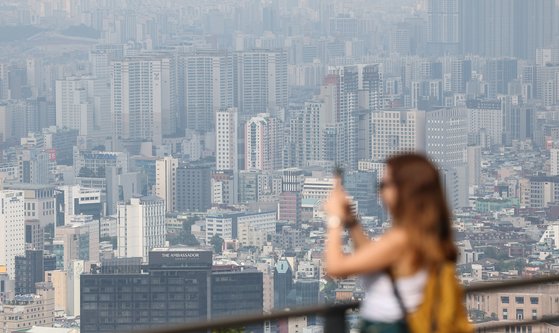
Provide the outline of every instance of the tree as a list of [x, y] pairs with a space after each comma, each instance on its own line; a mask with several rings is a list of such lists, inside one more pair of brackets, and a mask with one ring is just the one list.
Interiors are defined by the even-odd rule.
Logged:
[[216, 234], [211, 238], [210, 243], [213, 247], [214, 251], [214, 253], [218, 254], [222, 254], [223, 245], [224, 241], [219, 235]]

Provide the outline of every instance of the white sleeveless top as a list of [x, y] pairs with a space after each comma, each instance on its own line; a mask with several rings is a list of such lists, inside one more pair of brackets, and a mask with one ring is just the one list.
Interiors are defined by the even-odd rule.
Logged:
[[[394, 292], [390, 278], [386, 273], [379, 273], [365, 278], [364, 284], [365, 290], [365, 298], [361, 304], [360, 313], [362, 318], [369, 321], [384, 322], [389, 323], [398, 321], [404, 317]], [[428, 277], [428, 270], [421, 270], [411, 276], [397, 279], [396, 284], [407, 312], [412, 312], [416, 310], [422, 302], [424, 290]]]

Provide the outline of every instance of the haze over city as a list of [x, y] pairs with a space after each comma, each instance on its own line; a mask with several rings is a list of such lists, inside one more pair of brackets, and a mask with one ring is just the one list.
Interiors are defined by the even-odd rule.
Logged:
[[[345, 186], [367, 235], [375, 239], [390, 227], [391, 219], [379, 199], [378, 188], [390, 155], [416, 151], [429, 157], [438, 167], [453, 216], [453, 230], [459, 252], [457, 277], [465, 286], [512, 279], [540, 277], [559, 274], [559, 1], [549, 0], [157, 0], [1, 0], [0, 15], [0, 332], [128, 332], [246, 314], [263, 314], [313, 305], [361, 301], [365, 291], [361, 278], [334, 279], [326, 275], [323, 255], [326, 226], [323, 205], [332, 188], [334, 168], [343, 168]], [[465, 297], [469, 318], [478, 325], [558, 315], [559, 283], [469, 294]], [[312, 315], [245, 326], [244, 332], [324, 333], [324, 318]], [[559, 332], [556, 321], [523, 325], [522, 332]], [[348, 328], [357, 333], [359, 316], [348, 313]]]

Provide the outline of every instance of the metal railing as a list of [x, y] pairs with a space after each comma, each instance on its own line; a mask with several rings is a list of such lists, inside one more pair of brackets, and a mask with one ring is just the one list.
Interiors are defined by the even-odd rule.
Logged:
[[[348, 311], [356, 310], [359, 306], [359, 302], [349, 302], [347, 303], [322, 305], [306, 307], [290, 310], [284, 310], [278, 311], [268, 314], [255, 314], [240, 315], [230, 318], [225, 318], [206, 320], [193, 323], [174, 326], [153, 330], [146, 330], [145, 333], [181, 333], [218, 332], [229, 329], [240, 329], [250, 325], [269, 322], [274, 322], [293, 318], [309, 316], [319, 316], [324, 318], [324, 333], [334, 333], [347, 332], [346, 321], [346, 315]], [[507, 280], [495, 282], [483, 282], [470, 285], [465, 287], [466, 294], [485, 292], [490, 292], [551, 283], [559, 283], [559, 275], [548, 276], [525, 279]], [[547, 323], [559, 322], [559, 315], [555, 315], [536, 319], [512, 321], [496, 321], [476, 325], [476, 331], [481, 332], [490, 332], [503, 329], [509, 327], [536, 325]]]

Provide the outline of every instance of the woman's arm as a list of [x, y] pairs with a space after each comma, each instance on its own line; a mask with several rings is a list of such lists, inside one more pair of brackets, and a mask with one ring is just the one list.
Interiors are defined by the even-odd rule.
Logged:
[[403, 230], [394, 229], [386, 233], [382, 238], [377, 241], [368, 243], [356, 250], [355, 254], [349, 255], [345, 255], [342, 250], [342, 227], [329, 227], [326, 243], [326, 268], [328, 276], [337, 277], [346, 277], [352, 275], [378, 272], [389, 267], [401, 257], [402, 253], [405, 248], [407, 236]]
[[364, 246], [371, 242], [371, 240], [367, 235], [364, 230], [361, 224], [357, 222], [357, 217], [353, 215], [349, 218], [356, 220], [350, 222], [350, 226], [348, 230], [353, 243], [356, 250], [363, 247]]

